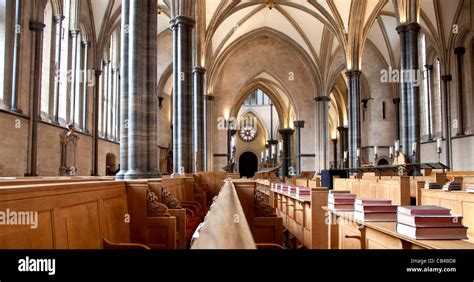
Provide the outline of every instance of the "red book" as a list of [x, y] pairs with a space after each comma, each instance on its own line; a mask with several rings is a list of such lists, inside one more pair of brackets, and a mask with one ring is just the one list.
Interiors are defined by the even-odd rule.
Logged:
[[343, 199], [341, 198], [348, 199], [354, 199], [354, 200], [356, 199], [356, 195], [354, 194], [350, 194], [345, 193], [341, 194], [330, 194], [328, 195], [328, 199], [333, 199], [331, 198], [336, 199], [336, 198], [339, 199]]
[[437, 206], [399, 206], [398, 209], [398, 213], [400, 213], [408, 215], [450, 215], [450, 209], [445, 208]]
[[396, 222], [397, 220], [397, 214], [395, 213], [364, 213], [356, 211], [354, 213], [354, 219], [365, 222]]
[[328, 205], [328, 209], [334, 211], [349, 212], [354, 210], [354, 205], [350, 205], [334, 204], [329, 203]]
[[328, 201], [328, 203], [337, 204], [349, 204], [354, 205], [354, 199], [346, 198], [337, 199], [329, 198]]
[[367, 199], [359, 198], [361, 199], [356, 199], [355, 203], [361, 205], [368, 205], [366, 206], [373, 205], [391, 205], [392, 203], [392, 201], [391, 200], [383, 199]]
[[431, 215], [425, 216], [427, 215], [417, 216], [406, 215], [399, 212], [397, 219], [399, 223], [414, 227], [463, 227], [462, 220], [464, 216], [458, 215], [434, 215], [436, 216]]
[[397, 208], [399, 207], [392, 205], [372, 205], [368, 206], [364, 205], [360, 205], [356, 204], [355, 206], [355, 210], [364, 213], [392, 213], [396, 214], [397, 212]]

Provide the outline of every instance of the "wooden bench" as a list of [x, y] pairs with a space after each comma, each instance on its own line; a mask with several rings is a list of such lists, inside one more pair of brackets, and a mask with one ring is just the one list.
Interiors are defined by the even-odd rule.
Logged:
[[150, 181], [146, 181], [105, 181], [64, 183], [6, 186], [0, 187], [0, 211], [13, 211], [38, 212], [38, 227], [34, 229], [24, 225], [0, 225], [0, 249], [99, 249], [103, 247], [104, 242], [110, 242], [118, 247], [130, 244], [142, 244], [154, 249], [176, 249], [177, 241], [176, 217], [172, 215], [172, 211], [163, 206], [163, 215], [150, 215], [148, 191], [150, 187]]

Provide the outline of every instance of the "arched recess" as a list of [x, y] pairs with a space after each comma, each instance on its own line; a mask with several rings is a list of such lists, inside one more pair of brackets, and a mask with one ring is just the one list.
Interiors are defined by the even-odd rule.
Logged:
[[266, 36], [279, 41], [293, 50], [304, 66], [307, 72], [311, 74], [310, 79], [311, 86], [315, 89], [321, 89], [321, 77], [317, 67], [311, 58], [302, 47], [286, 35], [273, 29], [264, 26], [263, 28], [257, 29], [244, 35], [230, 45], [223, 51], [219, 55], [210, 65], [205, 67], [209, 70], [208, 81], [209, 91], [212, 93], [222, 68], [226, 65], [227, 60], [238, 50], [244, 45], [251, 41], [261, 37]]
[[[247, 84], [239, 91], [235, 97], [230, 113], [230, 117], [236, 117], [245, 99], [253, 92], [259, 89], [263, 91], [272, 101], [278, 114], [280, 124], [286, 126], [290, 125], [288, 120], [289, 114], [288, 107], [283, 103], [282, 98], [278, 92], [275, 88], [275, 85], [271, 85], [271, 83], [262, 79], [257, 79]], [[289, 95], [287, 97], [290, 102], [290, 107], [294, 107], [291, 102]]]

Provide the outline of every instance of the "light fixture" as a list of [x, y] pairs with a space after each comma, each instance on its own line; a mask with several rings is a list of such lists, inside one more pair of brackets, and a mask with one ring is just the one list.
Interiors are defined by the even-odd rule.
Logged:
[[275, 6], [275, 3], [272, 1], [268, 1], [266, 5], [267, 9], [268, 8], [271, 12]]

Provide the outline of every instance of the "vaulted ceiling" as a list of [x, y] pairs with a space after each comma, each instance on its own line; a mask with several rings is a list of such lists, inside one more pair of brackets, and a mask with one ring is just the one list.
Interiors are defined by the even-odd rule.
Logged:
[[[267, 7], [268, 0], [198, 0], [201, 9], [204, 9], [206, 35], [204, 45], [208, 60], [214, 61], [231, 45], [245, 35], [262, 28], [273, 29], [287, 36], [303, 49], [319, 69], [324, 69], [334, 54], [341, 46], [346, 58], [347, 68], [356, 67], [352, 64], [360, 64], [363, 48], [369, 42], [378, 49], [388, 66], [397, 67], [399, 60], [399, 38], [396, 31], [399, 11], [396, 0], [275, 0], [273, 10]], [[461, 6], [470, 4], [471, 0], [419, 0], [421, 8], [420, 15], [420, 22], [430, 44], [441, 58], [452, 43], [452, 27], [456, 22]], [[111, 25], [110, 18], [120, 8], [121, 0], [89, 0], [92, 8], [97, 39], [101, 35], [105, 25]], [[169, 28], [170, 13], [169, 8], [169, 0], [159, 0], [159, 5], [162, 9], [158, 24], [159, 34]]]

